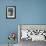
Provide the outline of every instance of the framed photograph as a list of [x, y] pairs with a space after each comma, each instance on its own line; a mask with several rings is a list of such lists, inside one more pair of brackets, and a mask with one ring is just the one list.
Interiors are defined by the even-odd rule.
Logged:
[[6, 9], [6, 18], [9, 19], [16, 19], [16, 6], [7, 6]]
[[[23, 43], [24, 41], [25, 40], [38, 41], [46, 41], [46, 24], [18, 24], [18, 42], [20, 42]], [[22, 41], [23, 41], [23, 42], [22, 42]]]

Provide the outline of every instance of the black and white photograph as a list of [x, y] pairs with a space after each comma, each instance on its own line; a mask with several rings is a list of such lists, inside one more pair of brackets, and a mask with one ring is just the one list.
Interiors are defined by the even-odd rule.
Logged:
[[9, 19], [16, 19], [16, 6], [10, 6], [6, 7], [6, 18]]
[[33, 45], [34, 46], [35, 43], [35, 46], [38, 44], [39, 46], [42, 45], [44, 44], [42, 43], [46, 43], [46, 25], [34, 24], [19, 24], [18, 27], [18, 41], [20, 44], [20, 46], [29, 46]]

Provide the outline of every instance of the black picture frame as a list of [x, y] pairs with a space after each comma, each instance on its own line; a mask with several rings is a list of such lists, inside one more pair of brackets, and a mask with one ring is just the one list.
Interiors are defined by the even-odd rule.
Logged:
[[6, 19], [16, 19], [16, 6], [6, 6]]

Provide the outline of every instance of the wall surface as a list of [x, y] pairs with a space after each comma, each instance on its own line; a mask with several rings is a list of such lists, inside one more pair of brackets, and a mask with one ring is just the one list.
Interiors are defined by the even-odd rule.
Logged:
[[[9, 33], [12, 32], [16, 32], [16, 36], [17, 34], [18, 31], [17, 30], [17, 19], [6, 19], [6, 6], [14, 6], [15, 5], [16, 7], [16, 0], [0, 0], [0, 44], [7, 44], [9, 42], [8, 37]], [[17, 37], [15, 42], [18, 43], [17, 39], [18, 39]]]
[[[16, 35], [18, 31], [17, 28], [17, 24], [46, 24], [46, 0], [0, 0], [0, 44], [7, 44], [8, 43], [8, 39], [7, 39], [9, 32], [16, 32]], [[15, 4], [16, 8], [16, 19], [6, 19], [6, 6], [14, 6]], [[16, 38], [16, 42], [17, 44], [17, 40]]]
[[21, 24], [46, 24], [46, 0], [16, 0], [16, 8], [17, 12], [16, 10], [18, 20], [17, 18], [18, 21], [19, 19], [18, 23]]

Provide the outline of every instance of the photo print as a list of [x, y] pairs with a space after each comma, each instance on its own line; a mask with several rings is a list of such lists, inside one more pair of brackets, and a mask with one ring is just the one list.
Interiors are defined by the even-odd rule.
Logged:
[[9, 19], [16, 19], [16, 6], [8, 6], [6, 9], [6, 18]]

